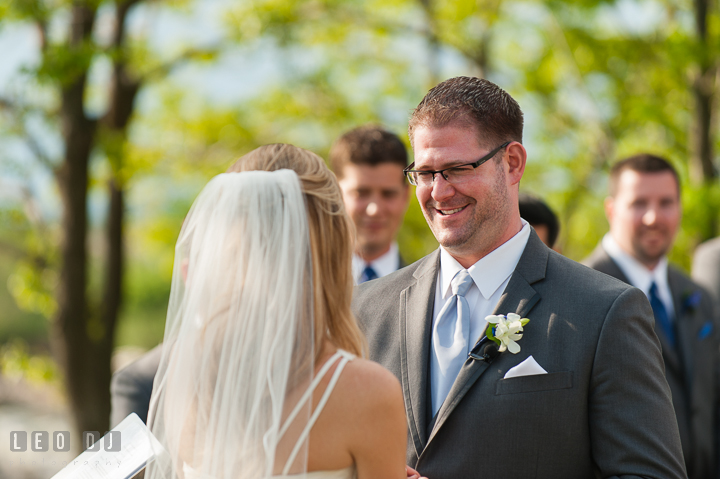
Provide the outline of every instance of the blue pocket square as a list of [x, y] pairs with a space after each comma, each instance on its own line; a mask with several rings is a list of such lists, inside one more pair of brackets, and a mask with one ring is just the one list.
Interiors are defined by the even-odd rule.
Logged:
[[709, 320], [705, 322], [701, 328], [698, 333], [698, 340], [702, 340], [706, 338], [712, 333], [713, 329], [713, 324], [711, 320]]

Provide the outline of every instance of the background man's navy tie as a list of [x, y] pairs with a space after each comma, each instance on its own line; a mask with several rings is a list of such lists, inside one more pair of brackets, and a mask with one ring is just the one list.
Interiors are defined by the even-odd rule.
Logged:
[[662, 301], [660, 300], [656, 283], [652, 282], [649, 292], [649, 297], [657, 325], [661, 328], [673, 349], [676, 343], [674, 326], [666, 308]]
[[359, 283], [363, 283], [370, 280], [377, 279], [378, 275], [374, 269], [369, 265], [367, 265], [363, 271], [361, 276], [359, 280]]

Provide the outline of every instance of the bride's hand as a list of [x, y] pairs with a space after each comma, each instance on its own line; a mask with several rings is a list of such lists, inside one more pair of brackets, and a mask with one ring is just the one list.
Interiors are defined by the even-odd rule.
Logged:
[[428, 479], [424, 477], [423, 477], [416, 471], [410, 467], [406, 466], [407, 479]]

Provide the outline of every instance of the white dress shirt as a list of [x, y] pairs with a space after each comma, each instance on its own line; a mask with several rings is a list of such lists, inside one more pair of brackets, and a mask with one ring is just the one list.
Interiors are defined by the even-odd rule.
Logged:
[[397, 243], [393, 242], [390, 246], [390, 249], [386, 253], [369, 263], [353, 252], [352, 263], [352, 267], [353, 277], [356, 284], [359, 282], [364, 270], [368, 265], [373, 268], [379, 278], [387, 275], [399, 269], [400, 265], [399, 249]]
[[[487, 326], [486, 317], [492, 314], [504, 291], [526, 247], [530, 234], [530, 225], [522, 219], [522, 229], [509, 240], [474, 264], [467, 270], [473, 279], [474, 284], [470, 288], [465, 297], [470, 308], [470, 334], [467, 349], [464, 353], [465, 357], [484, 333]], [[440, 312], [447, 301], [452, 295], [451, 282], [456, 273], [464, 268], [441, 246], [440, 270], [437, 277], [433, 316], [433, 324], [437, 319]], [[431, 360], [431, 379], [432, 397], [436, 396], [436, 389], [439, 379], [432, 371], [437, 371], [439, 366], [435, 349], [432, 347]], [[500, 315], [514, 311], [500, 311]]]
[[668, 282], [668, 261], [666, 256], [662, 257], [654, 269], [650, 270], [631, 255], [623, 250], [609, 233], [602, 238], [602, 246], [613, 261], [617, 264], [632, 286], [634, 286], [643, 291], [649, 299], [649, 293], [651, 285], [654, 281], [657, 285], [659, 298], [665, 307], [672, 322], [675, 315], [673, 297]]

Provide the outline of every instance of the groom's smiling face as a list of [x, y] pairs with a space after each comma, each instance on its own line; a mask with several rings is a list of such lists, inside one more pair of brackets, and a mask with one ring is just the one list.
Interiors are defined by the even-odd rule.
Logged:
[[[466, 268], [504, 242], [509, 228], [512, 228], [513, 209], [517, 211], [517, 191], [512, 191], [511, 185], [516, 184], [519, 179], [516, 172], [509, 174], [508, 165], [503, 159], [507, 154], [506, 149], [501, 149], [494, 157], [476, 168], [471, 176], [460, 183], [450, 183], [437, 173], [432, 186], [417, 186], [416, 195], [428, 224], [439, 243]], [[421, 126], [414, 131], [413, 141], [415, 164], [414, 169], [435, 171], [475, 162], [499, 145], [479, 145], [477, 129], [460, 124], [453, 124], [440, 128]], [[519, 226], [519, 213], [516, 220]]]

